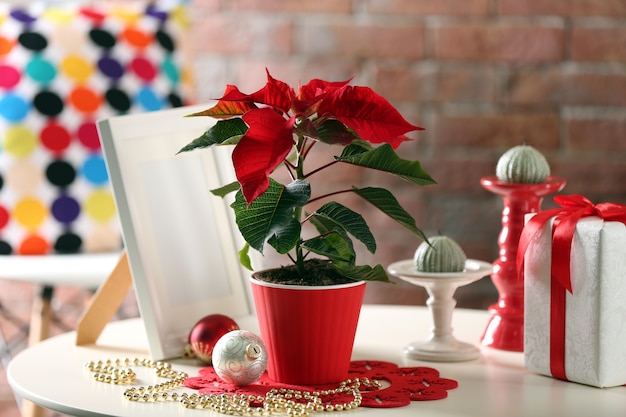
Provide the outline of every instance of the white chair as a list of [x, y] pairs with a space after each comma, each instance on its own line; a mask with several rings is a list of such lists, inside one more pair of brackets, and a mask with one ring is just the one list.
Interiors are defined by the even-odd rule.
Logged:
[[[165, 1], [127, 2], [61, 1], [43, 3], [26, 0], [0, 2], [0, 43], [2, 47], [0, 85], [0, 279], [28, 282], [40, 287], [39, 295], [35, 297], [30, 321], [20, 326], [27, 330], [30, 345], [48, 337], [52, 317], [51, 302], [55, 287], [65, 285], [96, 290], [113, 270], [121, 254], [121, 240], [111, 191], [106, 192], [108, 181], [95, 127], [97, 119], [124, 113], [139, 113], [183, 105], [194, 95], [184, 52], [186, 31], [184, 2]], [[10, 342], [0, 335], [0, 352], [4, 363], [10, 358]], [[4, 305], [0, 312], [11, 313]], [[30, 409], [23, 415], [36, 415]], [[99, 254], [103, 249], [116, 252]], [[36, 238], [24, 244], [32, 235]], [[90, 6], [91, 13], [83, 12]]]
[[[0, 256], [0, 279], [4, 279], [30, 283], [40, 286], [38, 294], [33, 300], [30, 320], [22, 329], [28, 337], [28, 344], [32, 345], [46, 339], [49, 335], [54, 313], [52, 309], [52, 303], [55, 287], [64, 286], [69, 286], [93, 290], [97, 289], [106, 279], [112, 271], [121, 256], [119, 252], [114, 253], [22, 256]], [[6, 367], [11, 357], [11, 340], [7, 340], [0, 332], [0, 349], [3, 365]], [[43, 410], [30, 403], [24, 403], [22, 410], [23, 416], [43, 416]], [[22, 403], [19, 398], [16, 398], [18, 405]]]
[[51, 304], [54, 288], [60, 286], [70, 286], [93, 290], [97, 289], [113, 270], [120, 256], [119, 251], [113, 253], [89, 254], [47, 255], [23, 256], [0, 256], [0, 279], [4, 279], [31, 283], [40, 286], [39, 296], [34, 299], [28, 334], [29, 346], [45, 339], [49, 336], [50, 326], [52, 317]]

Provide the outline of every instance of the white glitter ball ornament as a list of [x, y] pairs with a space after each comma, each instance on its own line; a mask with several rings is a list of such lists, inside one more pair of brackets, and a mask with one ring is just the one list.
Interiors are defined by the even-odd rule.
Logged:
[[267, 351], [260, 337], [251, 332], [244, 330], [236, 330], [228, 333], [221, 337], [214, 346], [212, 357], [212, 361], [215, 372], [224, 382], [240, 386], [248, 385], [258, 380], [267, 367]]

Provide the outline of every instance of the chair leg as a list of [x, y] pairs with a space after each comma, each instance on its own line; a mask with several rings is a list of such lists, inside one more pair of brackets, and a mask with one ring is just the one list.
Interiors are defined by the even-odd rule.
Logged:
[[[5, 338], [1, 328], [0, 330], [0, 359], [5, 370], [6, 370], [11, 359], [11, 353], [10, 344]], [[22, 401], [20, 397], [14, 392], [14, 397], [17, 405], [20, 410], [22, 410]], [[2, 310], [2, 307], [0, 303], [0, 310]]]
[[[52, 318], [52, 307], [51, 305], [54, 287], [50, 286], [45, 286], [41, 288], [39, 296], [34, 299], [32, 308], [29, 335], [29, 347], [44, 340], [49, 337]], [[46, 410], [29, 401], [23, 400], [21, 417], [44, 417]]]
[[29, 335], [29, 347], [49, 337], [52, 318], [52, 310], [51, 303], [54, 290], [54, 287], [50, 286], [43, 286], [40, 291], [40, 295], [34, 299], [31, 313], [31, 317]]
[[24, 400], [22, 406], [21, 417], [44, 417], [46, 413], [46, 410], [29, 401]]

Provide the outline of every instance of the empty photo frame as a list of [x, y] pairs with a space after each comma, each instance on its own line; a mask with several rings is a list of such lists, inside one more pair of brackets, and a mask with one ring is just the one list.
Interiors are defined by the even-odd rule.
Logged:
[[200, 135], [216, 121], [207, 117], [183, 117], [211, 105], [183, 107], [141, 114], [117, 116], [99, 121], [98, 128], [122, 228], [123, 236], [141, 316], [146, 327], [151, 358], [158, 360], [181, 356], [193, 325], [204, 316], [218, 312], [236, 318], [254, 314], [248, 284], [249, 272], [239, 265], [238, 252], [244, 243], [236, 228], [228, 200], [212, 195], [209, 191], [235, 180], [230, 157], [231, 146], [219, 147], [177, 154], [182, 147]]

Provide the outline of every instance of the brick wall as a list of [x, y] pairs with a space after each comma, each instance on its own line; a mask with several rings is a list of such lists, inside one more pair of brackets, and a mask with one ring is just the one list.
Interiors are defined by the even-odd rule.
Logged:
[[[430, 234], [441, 232], [456, 238], [470, 257], [491, 261], [497, 257], [496, 239], [500, 228], [501, 201], [481, 188], [479, 178], [493, 174], [497, 160], [506, 149], [525, 142], [539, 148], [549, 160], [553, 173], [569, 181], [563, 193], [583, 193], [595, 201], [626, 201], [626, 0], [296, 0], [192, 0], [194, 62], [200, 101], [220, 96], [226, 83], [236, 84], [249, 93], [264, 85], [266, 66], [275, 77], [295, 85], [313, 78], [343, 80], [354, 76], [354, 84], [368, 85], [392, 101], [410, 121], [427, 128], [399, 149], [405, 158], [418, 158], [439, 184], [422, 189], [391, 178], [358, 174], [344, 176], [358, 181], [364, 179], [392, 187], [404, 206], [417, 218], [419, 226]], [[368, 212], [380, 249], [375, 256], [362, 255], [362, 261], [387, 263], [411, 257], [419, 241], [391, 221]], [[328, 181], [339, 181], [336, 175]]]

